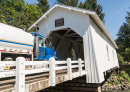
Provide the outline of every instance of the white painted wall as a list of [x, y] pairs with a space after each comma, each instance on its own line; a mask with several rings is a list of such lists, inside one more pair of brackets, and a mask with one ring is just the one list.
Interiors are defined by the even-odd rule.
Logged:
[[[116, 52], [116, 50], [115, 48], [107, 38], [95, 24], [89, 17], [88, 15], [80, 12], [68, 10], [68, 9], [59, 8], [55, 8], [54, 10], [49, 13], [48, 18], [47, 18], [40, 22], [38, 26], [39, 26], [40, 30], [39, 31], [40, 34], [46, 37], [49, 34], [53, 31], [65, 28], [70, 28], [73, 30], [82, 37], [83, 37], [84, 49], [84, 54], [85, 66], [87, 78], [87, 83], [100, 83], [104, 81], [104, 77], [103, 72], [104, 72], [116, 66], [119, 66], [118, 63]], [[64, 18], [64, 26], [56, 27], [55, 26], [55, 20], [60, 18]], [[110, 61], [108, 61], [107, 56], [106, 45], [108, 45], [109, 51]], [[115, 60], [113, 60], [112, 51], [113, 50], [114, 52]]]
[[86, 31], [83, 37], [84, 51], [84, 57], [85, 63], [86, 77], [86, 82], [89, 83], [101, 83], [99, 79], [100, 79], [99, 72], [97, 66], [97, 65], [96, 61], [97, 63], [96, 59], [94, 49], [92, 35], [90, 28], [90, 26]]
[[[88, 15], [86, 15], [86, 14], [75, 11], [71, 11], [67, 9], [59, 8], [54, 9], [52, 12], [51, 11], [47, 19], [44, 19], [39, 25], [39, 29], [40, 27], [39, 32], [40, 34], [46, 37], [50, 32], [51, 31], [52, 31], [65, 28], [70, 28], [80, 35], [81, 36], [83, 36], [85, 32], [89, 25], [89, 23], [88, 19], [89, 19]], [[64, 18], [64, 26], [56, 27], [55, 26], [55, 20], [57, 19], [61, 19], [59, 18]], [[48, 31], [49, 28], [49, 33]], [[47, 26], [48, 24], [48, 28]]]
[[[101, 75], [103, 75], [103, 71], [104, 72], [111, 69], [112, 68], [117, 67], [115, 66], [119, 67], [117, 56], [116, 50], [114, 46], [113, 45], [109, 40], [104, 34], [90, 18], [90, 28], [92, 35], [94, 45], [93, 45], [94, 47], [97, 64], [97, 66], [99, 73], [100, 77], [102, 80], [104, 76]], [[109, 61], [108, 58], [107, 51], [106, 46], [106, 45], [108, 46], [109, 56]], [[114, 57], [113, 59], [113, 55], [112, 50], [114, 53]]]

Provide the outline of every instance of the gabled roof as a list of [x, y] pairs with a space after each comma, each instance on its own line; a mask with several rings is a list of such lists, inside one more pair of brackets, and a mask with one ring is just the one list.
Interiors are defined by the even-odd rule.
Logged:
[[48, 14], [49, 16], [49, 14], [52, 10], [56, 8], [60, 8], [69, 9], [69, 10], [81, 12], [85, 14], [89, 14], [90, 17], [96, 24], [107, 37], [112, 43], [116, 48], [118, 48], [115, 42], [111, 36], [110, 35], [106, 28], [100, 19], [95, 11], [92, 11], [88, 10], [75, 7], [58, 4], [55, 4], [55, 5], [50, 8], [52, 9], [50, 9], [42, 16], [30, 27], [29, 26], [29, 30], [34, 30], [39, 22], [43, 20], [43, 19], [47, 17]]

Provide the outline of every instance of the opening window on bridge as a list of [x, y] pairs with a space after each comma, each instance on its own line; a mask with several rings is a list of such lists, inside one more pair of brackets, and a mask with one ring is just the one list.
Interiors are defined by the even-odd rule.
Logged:
[[43, 46], [43, 38], [39, 37], [39, 46]]
[[115, 61], [114, 56], [114, 51], [112, 50], [113, 57], [113, 61]]
[[108, 60], [109, 61], [110, 60], [109, 55], [108, 45], [106, 45], [107, 54]]

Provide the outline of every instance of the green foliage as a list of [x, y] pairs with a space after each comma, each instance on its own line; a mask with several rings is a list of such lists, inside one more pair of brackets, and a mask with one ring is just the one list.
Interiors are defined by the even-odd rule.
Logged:
[[117, 34], [118, 38], [117, 37], [116, 42], [119, 48], [117, 51], [119, 53], [124, 57], [124, 60], [129, 61], [130, 61], [130, 12], [127, 12], [127, 16], [124, 18], [126, 18], [126, 22], [123, 23], [123, 26], [122, 24]]
[[102, 6], [99, 4], [97, 4], [97, 0], [86, 0], [84, 4], [84, 8], [88, 10], [91, 10], [96, 11], [96, 12], [101, 20], [104, 22], [105, 22], [104, 19], [105, 14], [103, 13], [102, 12]]
[[121, 83], [117, 80], [116, 82], [115, 80], [115, 84], [118, 85]]
[[122, 56], [118, 53], [117, 55], [119, 63], [122, 64], [124, 64], [124, 61]]
[[125, 52], [125, 55], [128, 61], [130, 61], [130, 47], [128, 48], [126, 48], [124, 54]]
[[129, 77], [130, 75], [130, 67], [126, 67], [128, 68], [125, 68], [127, 73], [128, 73]]
[[108, 86], [114, 86], [114, 84], [112, 83], [108, 83]]
[[31, 25], [32, 24], [41, 16], [42, 16], [42, 12], [39, 12], [37, 8], [34, 4], [26, 4], [22, 11], [15, 14], [14, 13], [13, 19], [9, 22], [11, 26], [12, 25], [16, 27], [18, 27], [24, 29], [25, 27], [26, 31], [27, 31], [27, 30]]
[[128, 74], [124, 71], [121, 71], [120, 76], [129, 81], [130, 83], [130, 78]]
[[85, 2], [84, 3], [80, 2], [78, 6], [78, 0], [57, 0], [57, 3], [66, 5], [80, 8], [85, 8], [83, 9], [89, 10], [96, 11], [97, 14], [102, 21], [103, 22], [105, 22], [104, 19], [105, 14], [102, 12], [102, 6], [99, 4], [97, 4], [97, 0], [85, 0]]
[[41, 8], [42, 13], [45, 13], [50, 7], [48, 0], [38, 0], [38, 4], [37, 5], [40, 10]]
[[26, 29], [26, 32], [28, 28], [40, 17], [49, 9], [50, 5], [49, 5], [47, 0], [38, 0], [38, 4], [29, 4], [24, 2], [26, 1], [22, 0], [0, 0], [0, 22], [5, 23], [9, 25], [11, 25], [22, 29]]
[[62, 4], [75, 7], [78, 5], [78, 0], [58, 0], [56, 1], [60, 4]]
[[84, 8], [84, 5], [81, 1], [78, 6], [78, 8]]

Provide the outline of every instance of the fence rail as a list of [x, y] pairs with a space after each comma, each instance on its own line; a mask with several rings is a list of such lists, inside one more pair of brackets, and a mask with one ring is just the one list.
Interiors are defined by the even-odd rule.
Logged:
[[[16, 69], [10, 70], [8, 70], [0, 71], [0, 78], [3, 78], [15, 76], [16, 78], [16, 84], [15, 91], [18, 92], [24, 92], [25, 88], [25, 75], [39, 73], [45, 72], [49, 72], [49, 85], [51, 86], [55, 86], [56, 82], [55, 83], [56, 70], [61, 70], [66, 69], [67, 71], [68, 80], [72, 80], [72, 68], [78, 68], [79, 76], [82, 76], [82, 67], [84, 67], [84, 61], [83, 61], [80, 59], [77, 60], [79, 61], [71, 61], [70, 57], [69, 59], [68, 57], [67, 61], [55, 61], [55, 59], [54, 58], [50, 58], [49, 61], [25, 61], [25, 58], [21, 57], [19, 57], [15, 60], [17, 61], [0, 61], [0, 68], [2, 68], [12, 66], [16, 66]], [[36, 69], [25, 69], [26, 66], [35, 66], [37, 65], [41, 66], [44, 65], [44, 67], [40, 67]]]

